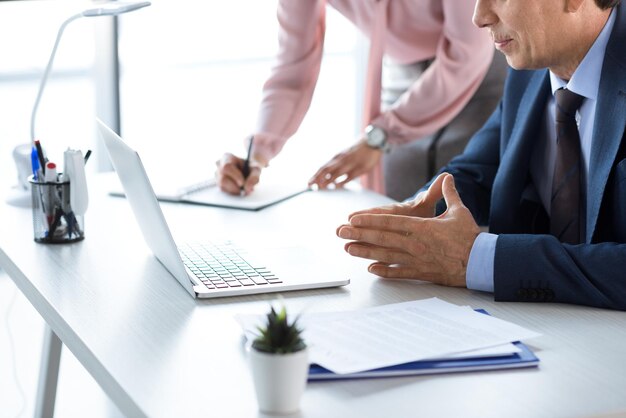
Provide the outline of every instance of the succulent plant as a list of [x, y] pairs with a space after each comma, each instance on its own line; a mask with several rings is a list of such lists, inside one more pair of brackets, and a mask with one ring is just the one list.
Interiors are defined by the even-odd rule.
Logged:
[[258, 327], [259, 334], [252, 343], [252, 347], [257, 350], [263, 352], [277, 354], [284, 354], [297, 352], [306, 348], [306, 345], [301, 336], [302, 330], [297, 327], [297, 318], [291, 323], [288, 322], [286, 308], [284, 307], [277, 313], [273, 306], [267, 316], [267, 321], [264, 325]]

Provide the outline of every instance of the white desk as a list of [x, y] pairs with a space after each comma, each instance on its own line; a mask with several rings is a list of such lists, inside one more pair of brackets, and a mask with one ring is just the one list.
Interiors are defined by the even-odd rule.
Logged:
[[[30, 210], [1, 205], [0, 264], [53, 330], [125, 414], [134, 417], [257, 417], [257, 408], [239, 328], [232, 316], [240, 312], [264, 313], [274, 296], [264, 295], [203, 301], [193, 300], [148, 252], [125, 199], [111, 198], [91, 188], [91, 206], [86, 218], [86, 240], [71, 245], [44, 245], [33, 242]], [[301, 416], [306, 417], [576, 417], [626, 411], [626, 313], [589, 308], [552, 304], [493, 303], [492, 295], [408, 281], [381, 281], [366, 272], [366, 262], [345, 256], [342, 260], [350, 267], [352, 283], [345, 288], [283, 293], [289, 311], [323, 311], [358, 308], [435, 296], [453, 303], [486, 309], [494, 316], [509, 320], [545, 334], [529, 344], [542, 361], [537, 369], [318, 383], [309, 384], [303, 397]], [[215, 235], [231, 230], [231, 238], [241, 243], [250, 237], [270, 236], [272, 241], [297, 241], [334, 247], [340, 252], [343, 244], [333, 233], [350, 211], [384, 203], [384, 198], [364, 192], [306, 193], [258, 213], [186, 205], [164, 204], [164, 211], [177, 239]], [[327, 274], [334, 274], [334, 267], [319, 260]]]

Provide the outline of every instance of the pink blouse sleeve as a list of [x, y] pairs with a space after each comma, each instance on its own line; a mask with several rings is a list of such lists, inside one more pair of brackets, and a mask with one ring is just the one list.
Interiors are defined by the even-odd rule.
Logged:
[[444, 24], [442, 34], [437, 46], [435, 60], [422, 75], [397, 101], [390, 109], [376, 118], [372, 123], [388, 131], [388, 139], [390, 143], [405, 143], [432, 134], [452, 120], [464, 107], [478, 88], [487, 72], [492, 60], [494, 49], [488, 32], [473, 25], [471, 17], [473, 13], [474, 1], [442, 0], [444, 17]]
[[325, 30], [325, 0], [281, 0], [278, 5], [279, 37], [279, 50], [276, 63], [269, 78], [264, 85], [255, 139], [255, 154], [262, 157], [268, 161], [280, 152], [288, 138], [296, 132], [309, 108], [319, 73], [323, 52], [323, 45]]

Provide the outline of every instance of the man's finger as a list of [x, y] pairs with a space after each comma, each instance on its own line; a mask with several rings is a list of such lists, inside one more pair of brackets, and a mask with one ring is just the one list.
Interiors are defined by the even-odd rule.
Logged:
[[361, 242], [349, 242], [344, 247], [345, 251], [352, 256], [376, 261], [389, 264], [407, 264], [411, 262], [411, 256], [402, 250], [386, 248]]
[[447, 173], [442, 173], [436, 178], [425, 193], [421, 193], [418, 197], [422, 198], [422, 202], [428, 204], [433, 205], [443, 197], [442, 189], [442, 185]]
[[385, 214], [400, 215], [411, 216], [412, 207], [410, 205], [402, 203], [396, 203], [394, 204], [357, 211], [350, 214], [348, 219], [350, 220], [353, 216], [364, 214]]
[[443, 181], [442, 190], [445, 201], [448, 208], [464, 206], [462, 201], [456, 189], [453, 175], [447, 174]]
[[420, 279], [420, 272], [413, 267], [409, 267], [404, 265], [391, 265], [383, 263], [377, 262], [371, 264], [368, 268], [369, 272], [383, 278], [396, 279], [400, 278], [403, 279]]
[[358, 214], [360, 215], [355, 215], [350, 218], [350, 224], [355, 227], [367, 229], [374, 229], [391, 231], [404, 234], [408, 231], [412, 231], [420, 226], [426, 219], [402, 215], [376, 214]]
[[425, 245], [424, 238], [419, 234], [414, 234], [407, 231], [393, 231], [374, 229], [356, 228], [348, 225], [338, 228], [337, 235], [341, 238], [365, 243], [389, 249], [393, 248], [417, 253], [425, 250]]

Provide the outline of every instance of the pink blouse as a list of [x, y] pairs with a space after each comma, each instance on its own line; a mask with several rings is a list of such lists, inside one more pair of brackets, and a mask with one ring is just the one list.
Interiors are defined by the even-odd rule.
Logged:
[[[477, 28], [471, 23], [475, 0], [388, 0], [387, 25], [383, 41], [385, 54], [398, 63], [407, 64], [435, 58], [433, 62], [417, 81], [387, 110], [369, 122], [386, 129], [389, 143], [405, 143], [433, 133], [451, 121], [462, 109], [480, 85], [490, 65], [493, 54], [493, 47], [488, 32]], [[280, 0], [277, 13], [280, 27], [277, 63], [264, 86], [255, 141], [255, 152], [269, 160], [279, 153], [285, 143], [298, 129], [310, 105], [321, 65], [325, 28], [325, 8], [327, 4], [335, 8], [371, 38], [373, 22], [378, 0]]]

